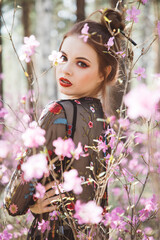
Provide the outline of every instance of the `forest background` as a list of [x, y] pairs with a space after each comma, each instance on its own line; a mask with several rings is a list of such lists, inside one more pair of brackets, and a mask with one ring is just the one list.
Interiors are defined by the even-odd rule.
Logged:
[[[10, 141], [12, 144], [16, 144], [15, 139], [17, 132], [16, 124], [20, 117], [16, 112], [20, 113], [22, 108], [28, 107], [32, 107], [32, 97], [29, 89], [37, 90], [37, 79], [38, 81], [38, 100], [36, 106], [36, 113], [38, 118], [44, 106], [50, 101], [62, 97], [58, 91], [56, 84], [54, 70], [49, 62], [48, 57], [53, 50], [58, 50], [61, 41], [65, 32], [77, 21], [82, 20], [95, 10], [108, 7], [116, 7], [117, 2], [121, 2], [121, 6], [127, 7], [131, 4], [137, 3], [142, 1], [92, 0], [17, 0], [14, 1], [0, 0], [0, 13], [1, 17], [0, 26], [0, 89], [1, 100], [0, 108], [6, 111], [1, 112], [2, 122], [0, 130], [0, 137], [4, 140], [4, 130], [7, 137], [7, 131], [11, 134]], [[160, 74], [160, 39], [154, 38], [155, 26], [160, 18], [160, 0], [150, 0], [145, 3], [140, 5], [141, 12], [138, 23], [133, 26], [131, 37], [137, 44], [137, 46], [132, 46], [132, 50], [129, 57], [136, 62], [138, 59], [138, 66], [144, 69], [146, 76], [141, 79], [141, 82], [145, 84], [152, 84], [154, 74]], [[31, 35], [35, 35], [37, 40], [40, 42], [40, 46], [36, 49], [36, 53], [32, 59], [32, 65], [24, 63], [20, 64], [16, 54], [20, 55], [20, 50], [23, 43], [23, 38]], [[0, 181], [1, 199], [1, 208], [4, 189], [9, 180], [11, 174], [17, 163], [12, 157], [8, 157], [7, 163], [3, 166], [4, 160], [1, 155]], [[110, 90], [114, 100], [113, 108], [116, 116], [117, 111], [120, 107], [123, 94], [123, 90], [125, 87], [125, 75], [117, 81], [119, 85], [111, 88]], [[4, 231], [4, 225], [9, 227], [7, 229], [12, 228], [13, 218], [3, 218], [1, 224], [1, 230]], [[127, 91], [137, 85], [137, 79], [132, 71], [132, 79], [129, 83]], [[160, 234], [160, 230], [156, 230], [150, 234], [157, 237], [151, 239], [159, 239]], [[22, 237], [26, 234], [25, 229], [20, 235], [14, 236], [15, 238]], [[147, 188], [145, 195], [150, 197], [150, 188]], [[155, 229], [160, 229], [157, 221]], [[114, 197], [115, 189], [112, 193]], [[130, 239], [134, 239], [131, 235]], [[134, 70], [138, 67], [136, 65]], [[118, 196], [115, 194], [115, 198]]]

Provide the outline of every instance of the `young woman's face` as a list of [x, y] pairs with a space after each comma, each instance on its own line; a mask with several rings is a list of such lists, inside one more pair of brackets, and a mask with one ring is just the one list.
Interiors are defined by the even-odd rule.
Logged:
[[98, 57], [96, 51], [89, 45], [76, 35], [71, 35], [66, 38], [63, 43], [61, 49], [63, 62], [58, 64], [56, 68], [56, 77], [60, 91], [64, 94], [74, 99], [84, 97], [96, 97], [97, 89], [104, 77], [100, 76], [99, 70], [99, 66]]

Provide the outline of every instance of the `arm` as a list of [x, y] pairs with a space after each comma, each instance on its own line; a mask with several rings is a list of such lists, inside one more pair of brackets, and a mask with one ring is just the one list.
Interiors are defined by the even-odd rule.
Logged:
[[[23, 179], [23, 173], [21, 169], [21, 164], [23, 163], [23, 159], [21, 159], [18, 165], [16, 170], [15, 170], [7, 187], [5, 193], [4, 202], [4, 206], [7, 210], [9, 214], [13, 216], [25, 214], [31, 205], [35, 204], [35, 202], [33, 196], [35, 192], [35, 187], [36, 183], [34, 180], [29, 182], [25, 182]], [[48, 150], [52, 150], [53, 152], [53, 148], [52, 144], [53, 140], [57, 138], [57, 126], [61, 130], [58, 132], [59, 136], [63, 137], [65, 136], [65, 132], [66, 126], [59, 126], [53, 123], [59, 118], [64, 118], [64, 113], [62, 109], [61, 108], [54, 110], [54, 106], [52, 109], [50, 105], [49, 106], [49, 110], [45, 110], [45, 114], [40, 118], [40, 125], [46, 132], [46, 144], [45, 144]], [[38, 153], [39, 149], [37, 149]]]

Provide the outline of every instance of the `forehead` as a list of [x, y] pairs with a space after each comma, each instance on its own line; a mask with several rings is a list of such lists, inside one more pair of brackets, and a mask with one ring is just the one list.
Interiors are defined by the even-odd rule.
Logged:
[[67, 55], [75, 57], [83, 57], [91, 59], [96, 61], [97, 60], [98, 62], [98, 57], [96, 52], [90, 45], [86, 43], [80, 38], [79, 39], [79, 35], [71, 35], [64, 39], [63, 43], [61, 47], [61, 51], [64, 51]]

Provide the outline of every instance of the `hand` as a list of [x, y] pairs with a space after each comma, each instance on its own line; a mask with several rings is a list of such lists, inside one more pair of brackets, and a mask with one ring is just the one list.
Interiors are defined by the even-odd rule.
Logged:
[[[57, 206], [55, 205], [53, 205], [53, 203], [60, 200], [60, 196], [61, 195], [55, 195], [55, 188], [52, 187], [55, 186], [55, 181], [53, 181], [49, 183], [45, 186], [46, 192], [43, 198], [38, 199], [36, 203], [34, 205], [30, 206], [30, 210], [35, 214], [40, 214], [54, 211], [55, 209], [56, 211]], [[66, 195], [62, 194], [61, 196], [63, 197]]]

